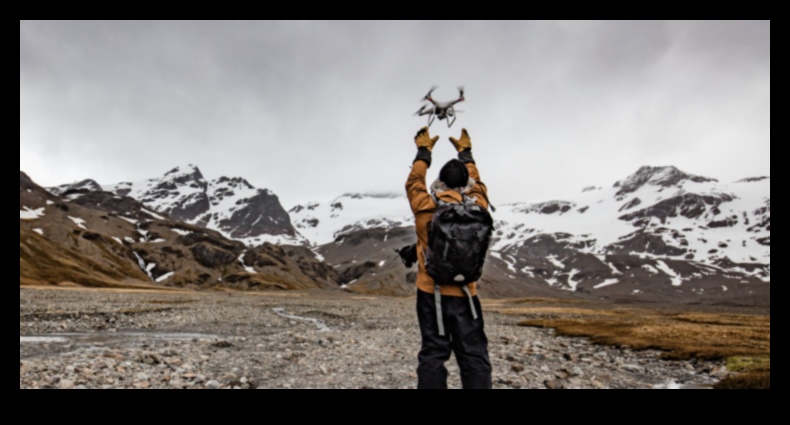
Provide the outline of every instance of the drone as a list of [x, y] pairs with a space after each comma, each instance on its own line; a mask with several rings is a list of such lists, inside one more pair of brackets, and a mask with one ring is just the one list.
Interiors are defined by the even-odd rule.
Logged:
[[462, 111], [456, 111], [454, 105], [464, 100], [464, 86], [458, 87], [459, 93], [459, 98], [455, 100], [444, 102], [435, 101], [432, 97], [432, 93], [438, 86], [433, 86], [422, 100], [422, 101], [430, 102], [423, 105], [415, 114], [420, 116], [425, 115], [429, 115], [428, 120], [428, 126], [430, 126], [436, 117], [440, 120], [445, 119], [448, 124], [448, 128], [452, 126], [456, 118], [456, 114]]

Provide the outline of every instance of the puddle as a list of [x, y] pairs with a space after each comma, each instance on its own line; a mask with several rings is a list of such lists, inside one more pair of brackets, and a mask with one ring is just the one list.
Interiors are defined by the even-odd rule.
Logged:
[[94, 333], [64, 333], [34, 336], [20, 336], [20, 344], [25, 343], [70, 343], [101, 344], [111, 342], [141, 342], [152, 339], [173, 340], [187, 340], [205, 338], [215, 338], [219, 336], [215, 335], [192, 333], [174, 333], [152, 332], [96, 332]]
[[20, 336], [20, 343], [64, 343], [68, 342], [68, 339], [64, 337], [54, 336]]
[[651, 387], [654, 389], [712, 389], [711, 385], [696, 384], [692, 383], [684, 384], [679, 384], [674, 381], [675, 380], [671, 380], [663, 384], [656, 384]]
[[275, 313], [283, 317], [290, 319], [296, 320], [307, 321], [313, 323], [317, 327], [319, 331], [331, 331], [331, 329], [322, 321], [318, 319], [299, 316], [292, 315], [285, 313], [285, 309], [277, 307], [272, 309]]

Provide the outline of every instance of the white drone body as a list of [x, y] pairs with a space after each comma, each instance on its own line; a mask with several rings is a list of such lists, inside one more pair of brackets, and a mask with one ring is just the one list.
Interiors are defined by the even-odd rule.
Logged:
[[445, 119], [448, 124], [448, 129], [455, 122], [456, 114], [461, 111], [455, 110], [454, 105], [464, 100], [464, 88], [459, 86], [459, 98], [455, 100], [444, 102], [435, 101], [432, 97], [432, 93], [438, 86], [434, 86], [422, 100], [429, 102], [423, 105], [415, 114], [420, 116], [424, 115], [428, 115], [428, 126], [430, 126], [436, 117], [440, 120]]

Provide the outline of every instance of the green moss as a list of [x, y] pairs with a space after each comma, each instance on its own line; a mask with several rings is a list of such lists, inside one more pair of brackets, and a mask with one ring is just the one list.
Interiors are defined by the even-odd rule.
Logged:
[[759, 370], [770, 370], [770, 357], [764, 356], [734, 356], [727, 358], [727, 369], [734, 372], [745, 372]]

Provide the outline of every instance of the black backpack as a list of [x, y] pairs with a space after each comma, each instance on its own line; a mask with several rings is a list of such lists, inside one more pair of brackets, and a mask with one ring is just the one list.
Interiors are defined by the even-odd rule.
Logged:
[[438, 284], [451, 284], [462, 286], [475, 281], [480, 278], [493, 231], [493, 218], [487, 210], [465, 196], [463, 203], [449, 203], [436, 199], [438, 206], [428, 227], [428, 245], [426, 253], [426, 271], [434, 280]]

